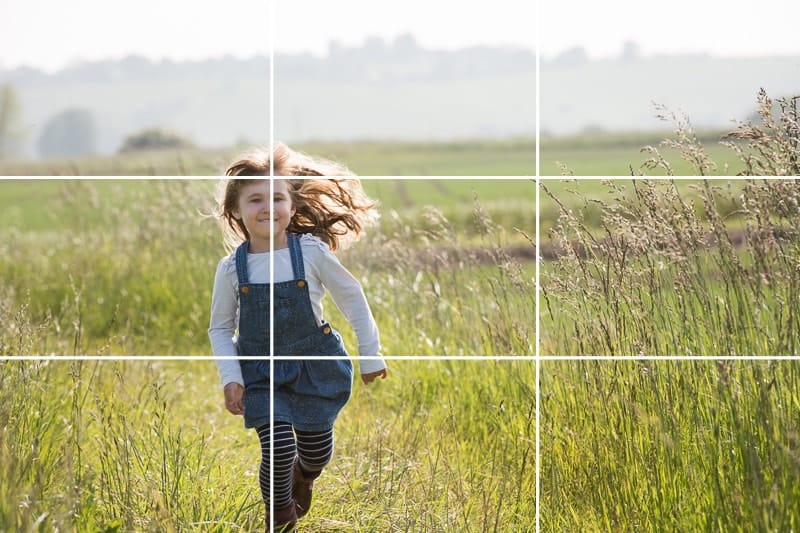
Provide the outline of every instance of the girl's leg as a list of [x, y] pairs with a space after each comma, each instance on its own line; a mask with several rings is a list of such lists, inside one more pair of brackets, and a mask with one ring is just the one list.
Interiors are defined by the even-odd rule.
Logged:
[[311, 432], [295, 430], [297, 440], [296, 443], [299, 466], [301, 471], [306, 478], [316, 478], [323, 469], [330, 461], [332, 457], [334, 441], [333, 428], [320, 432]]
[[261, 465], [259, 473], [259, 482], [263, 498], [266, 503], [270, 503], [270, 468], [272, 463], [270, 455], [270, 441], [271, 433], [274, 433], [274, 469], [273, 478], [274, 484], [273, 489], [275, 499], [273, 503], [273, 509], [282, 509], [292, 504], [292, 469], [297, 450], [291, 424], [282, 422], [275, 422], [271, 428], [268, 424], [257, 429], [261, 446], [262, 456]]
[[323, 468], [330, 462], [333, 451], [333, 428], [322, 432], [310, 432], [296, 430], [298, 459], [294, 467], [292, 495], [296, 503], [298, 517], [302, 517], [309, 511], [312, 499], [313, 485], [314, 480], [319, 476]]

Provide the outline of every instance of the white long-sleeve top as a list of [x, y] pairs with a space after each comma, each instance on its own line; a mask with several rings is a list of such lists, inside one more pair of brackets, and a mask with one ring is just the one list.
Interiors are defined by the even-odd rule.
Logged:
[[[373, 373], [386, 368], [385, 362], [379, 357], [380, 345], [378, 329], [360, 284], [340, 262], [323, 241], [311, 235], [302, 235], [300, 241], [303, 257], [305, 273], [313, 312], [318, 326], [324, 322], [322, 301], [326, 288], [330, 293], [334, 302], [351, 325], [357, 337], [360, 368], [362, 374]], [[220, 261], [217, 268], [212, 298], [209, 336], [215, 357], [234, 357], [238, 355], [233, 339], [238, 326], [238, 282], [235, 263], [235, 252]], [[271, 252], [247, 255], [249, 283], [271, 283], [269, 264]], [[288, 248], [273, 251], [275, 283], [294, 280], [290, 252]], [[216, 359], [222, 386], [234, 382], [244, 385], [238, 359]]]

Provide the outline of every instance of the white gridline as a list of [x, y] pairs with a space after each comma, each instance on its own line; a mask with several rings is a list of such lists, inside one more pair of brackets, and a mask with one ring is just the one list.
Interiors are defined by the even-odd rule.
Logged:
[[[535, 77], [537, 81], [535, 89], [535, 176], [411, 176], [397, 177], [375, 176], [360, 176], [361, 179], [370, 180], [458, 179], [463, 180], [498, 179], [531, 180], [535, 183], [536, 250], [535, 277], [535, 352], [533, 356], [383, 356], [384, 360], [415, 361], [445, 360], [450, 361], [534, 361], [535, 368], [535, 531], [540, 532], [541, 473], [540, 466], [540, 377], [542, 361], [714, 361], [726, 360], [747, 361], [765, 361], [800, 360], [798, 356], [607, 356], [603, 355], [575, 356], [542, 356], [540, 352], [540, 236], [540, 184], [544, 181], [563, 180], [563, 176], [540, 176], [540, 52], [540, 29], [539, 2], [535, 2]], [[212, 356], [183, 356], [154, 355], [150, 356], [2, 356], [1, 361], [71, 361], [75, 360], [110, 361], [212, 361], [219, 359]], [[269, 146], [271, 154], [275, 142], [274, 129], [274, 2], [269, 2], [268, 16], [269, 56]], [[220, 179], [206, 176], [150, 176], [76, 176], [72, 177], [50, 176], [8, 176], [2, 179], [12, 179], [107, 180], [175, 180]], [[274, 338], [270, 337], [270, 376], [274, 375], [274, 360], [322, 359], [318, 357], [286, 357], [274, 356]], [[682, 180], [697, 179], [722, 180], [734, 180], [733, 176], [712, 177], [704, 176], [687, 176], [659, 177], [653, 176], [646, 179]], [[571, 176], [573, 180], [603, 179], [603, 176]], [[270, 189], [273, 185], [274, 175], [273, 163], [270, 159]], [[274, 501], [272, 475], [270, 470], [270, 498]], [[274, 279], [274, 262], [270, 260], [270, 279]], [[608, 179], [638, 179], [634, 177], [619, 175]], [[274, 402], [270, 401], [270, 419], [274, 419]], [[270, 316], [270, 329], [274, 329], [274, 316]], [[274, 301], [274, 291], [270, 285], [270, 299]], [[229, 359], [260, 359], [264, 358], [237, 357]], [[274, 443], [270, 442], [270, 453], [274, 455]], [[274, 243], [271, 236], [270, 248], [274, 250]]]

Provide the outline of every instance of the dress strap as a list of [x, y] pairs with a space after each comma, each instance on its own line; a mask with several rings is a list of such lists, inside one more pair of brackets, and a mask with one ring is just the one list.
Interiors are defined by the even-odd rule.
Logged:
[[305, 279], [304, 265], [302, 251], [301, 249], [300, 236], [289, 232], [287, 235], [288, 244], [290, 252], [294, 277], [296, 280]]
[[247, 255], [249, 247], [249, 241], [244, 241], [237, 249], [235, 253], [235, 260], [238, 282], [239, 286], [249, 283], [249, 279], [247, 267]]

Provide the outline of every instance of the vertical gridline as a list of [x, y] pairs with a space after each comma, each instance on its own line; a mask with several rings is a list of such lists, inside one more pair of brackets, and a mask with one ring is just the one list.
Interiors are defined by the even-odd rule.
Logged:
[[[272, 155], [274, 148], [274, 36], [275, 2], [268, 2], [268, 26], [269, 78], [268, 96], [269, 104], [269, 201], [272, 203], [274, 182], [274, 164]], [[274, 371], [274, 338], [272, 334], [274, 330], [274, 315], [270, 304], [270, 350], [269, 354], [270, 406], [269, 412], [270, 434], [270, 464], [269, 475], [270, 511], [274, 501], [274, 472], [272, 457], [274, 457], [274, 437], [272, 429], [274, 425], [274, 385], [273, 381]], [[270, 277], [270, 302], [274, 302], [274, 260], [274, 232], [270, 232], [270, 257], [269, 261]], [[271, 518], [266, 526], [272, 531]], [[270, 215], [270, 225], [275, 224]]]
[[535, 66], [535, 166], [536, 208], [535, 217], [536, 221], [535, 236], [535, 288], [536, 292], [535, 303], [535, 409], [535, 532], [540, 533], [541, 470], [540, 429], [540, 401], [541, 397], [540, 386], [541, 358], [540, 349], [540, 226], [540, 150], [541, 84], [541, 58], [540, 54], [541, 46], [540, 1], [534, 2]]

